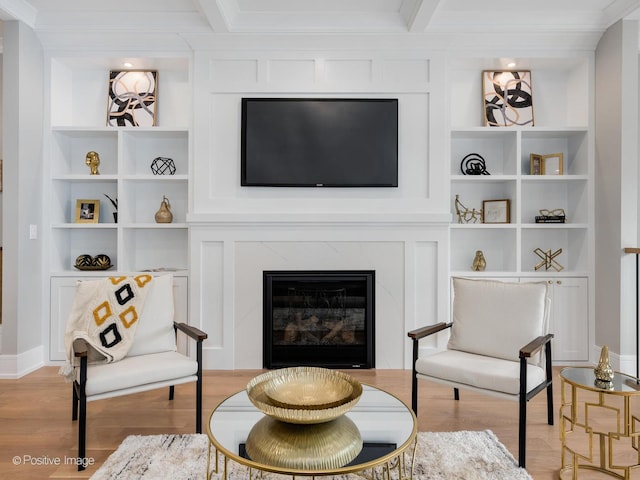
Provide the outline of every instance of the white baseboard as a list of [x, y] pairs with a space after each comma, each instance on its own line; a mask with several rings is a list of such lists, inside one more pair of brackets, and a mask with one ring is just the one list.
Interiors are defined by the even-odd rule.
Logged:
[[25, 352], [15, 355], [4, 355], [0, 354], [0, 379], [17, 379], [34, 371], [44, 366], [44, 346], [39, 346]]

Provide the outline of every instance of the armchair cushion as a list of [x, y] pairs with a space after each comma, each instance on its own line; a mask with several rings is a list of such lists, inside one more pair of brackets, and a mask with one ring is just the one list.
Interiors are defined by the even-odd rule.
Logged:
[[[461, 384], [476, 388], [489, 390], [513, 395], [517, 397], [519, 393], [520, 365], [518, 361], [510, 361], [454, 350], [447, 350], [417, 360], [415, 366], [418, 376], [427, 377], [434, 380], [443, 379], [449, 382]], [[543, 368], [528, 364], [527, 369], [527, 391], [530, 391], [541, 383], [545, 381], [545, 372]]]
[[85, 394], [89, 397], [109, 392], [113, 392], [143, 385], [148, 385], [193, 376], [192, 381], [196, 381], [196, 375], [198, 371], [198, 362], [177, 352], [162, 352], [153, 354], [130, 357], [126, 357], [120, 361], [108, 364], [88, 364]]
[[534, 339], [546, 333], [547, 327], [549, 302], [546, 282], [519, 283], [453, 278], [453, 324], [447, 349], [457, 350], [484, 356], [501, 358], [518, 362], [520, 349]]
[[126, 356], [129, 357], [176, 350], [176, 338], [173, 326], [174, 318], [173, 281], [173, 275], [162, 275], [154, 278], [150, 289], [147, 293], [144, 307], [139, 320], [133, 343]]

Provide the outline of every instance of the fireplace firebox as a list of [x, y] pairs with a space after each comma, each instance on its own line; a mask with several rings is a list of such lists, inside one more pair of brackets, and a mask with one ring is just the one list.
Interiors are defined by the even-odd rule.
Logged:
[[278, 368], [303, 365], [330, 368], [374, 368], [375, 290], [375, 271], [263, 271], [263, 364], [265, 368]]

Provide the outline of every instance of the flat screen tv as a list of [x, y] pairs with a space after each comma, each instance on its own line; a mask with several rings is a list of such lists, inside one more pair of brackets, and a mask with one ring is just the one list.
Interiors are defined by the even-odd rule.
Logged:
[[241, 151], [241, 186], [296, 187], [398, 187], [398, 99], [288, 98], [242, 98]]

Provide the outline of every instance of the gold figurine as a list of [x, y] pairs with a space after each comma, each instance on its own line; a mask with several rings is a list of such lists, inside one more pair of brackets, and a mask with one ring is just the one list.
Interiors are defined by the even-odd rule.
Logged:
[[594, 371], [595, 376], [597, 381], [604, 382], [610, 382], [614, 379], [614, 374], [613, 370], [610, 365], [608, 350], [608, 348], [606, 345], [602, 347], [599, 362], [597, 366]]
[[90, 175], [99, 175], [98, 167], [100, 164], [100, 159], [98, 153], [94, 151], [91, 151], [86, 154], [86, 159], [85, 161], [86, 165], [90, 167]]
[[458, 219], [458, 223], [477, 223], [481, 220], [482, 216], [482, 210], [470, 209], [464, 206], [459, 199], [459, 195], [456, 193], [455, 200], [455, 206], [456, 212]]
[[486, 267], [486, 261], [482, 251], [481, 250], [477, 250], [473, 261], [472, 268], [473, 271], [484, 271]]

